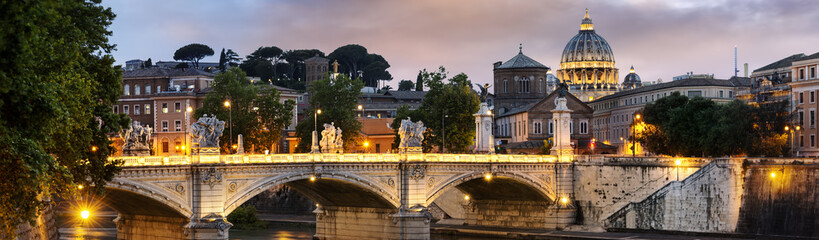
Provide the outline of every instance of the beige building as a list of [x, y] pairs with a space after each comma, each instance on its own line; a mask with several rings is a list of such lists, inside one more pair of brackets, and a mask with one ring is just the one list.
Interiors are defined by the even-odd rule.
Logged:
[[[589, 103], [594, 112], [592, 122], [593, 135], [597, 140], [606, 144], [617, 146], [621, 154], [632, 154], [629, 139], [633, 132], [639, 130], [631, 127], [637, 113], [647, 104], [669, 95], [674, 92], [680, 92], [683, 96], [694, 97], [698, 96], [710, 99], [716, 102], [729, 102], [735, 99], [734, 94], [741, 90], [747, 89], [749, 85], [749, 79], [735, 77], [727, 80], [697, 78], [685, 79], [663, 83], [655, 84], [621, 92], [599, 98]], [[636, 148], [637, 154], [643, 154], [642, 149], [638, 144]]]
[[[126, 71], [123, 74], [123, 94], [114, 108], [114, 112], [126, 114], [133, 120], [149, 126], [155, 130], [152, 139], [152, 154], [161, 156], [190, 154], [191, 139], [188, 133], [190, 125], [197, 121], [193, 116], [193, 111], [202, 107], [205, 96], [211, 89], [213, 82], [214, 74], [196, 69], [180, 69], [149, 68]], [[274, 86], [280, 93], [281, 101], [292, 100], [298, 103], [303, 96], [292, 89], [272, 85], [261, 87], [262, 92]], [[294, 105], [293, 119], [283, 134], [287, 134], [287, 131], [295, 131], [295, 127], [298, 122], [296, 115], [297, 111]], [[283, 137], [278, 148], [285, 152], [288, 147], [288, 143]]]
[[795, 117], [793, 125], [800, 126], [800, 130], [791, 132], [794, 139], [793, 150], [798, 152], [798, 156], [804, 156], [815, 157], [819, 156], [819, 148], [817, 148], [817, 136], [819, 132], [816, 127], [817, 117], [817, 109], [819, 109], [819, 101], [817, 101], [819, 93], [819, 73], [817, 73], [819, 66], [819, 52], [792, 62], [791, 71], [792, 80], [789, 84], [791, 88], [793, 112], [795, 113]]
[[[552, 118], [553, 114], [551, 111], [555, 108], [555, 100], [558, 96], [559, 91], [553, 91], [552, 93], [536, 102], [531, 103], [499, 114], [495, 117], [495, 140], [501, 143], [501, 147], [506, 148], [509, 153], [523, 153], [538, 154], [545, 141], [554, 136], [555, 128]], [[572, 110], [570, 127], [571, 141], [578, 149], [586, 148], [592, 137], [591, 132], [592, 109], [582, 101], [571, 94], [566, 93], [567, 107]]]

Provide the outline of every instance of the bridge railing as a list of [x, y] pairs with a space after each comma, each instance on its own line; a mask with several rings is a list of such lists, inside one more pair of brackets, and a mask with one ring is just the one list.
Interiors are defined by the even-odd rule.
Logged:
[[242, 164], [267, 163], [307, 163], [311, 162], [332, 163], [387, 162], [385, 163], [406, 161], [419, 162], [445, 162], [468, 163], [486, 163], [490, 162], [507, 163], [531, 163], [556, 162], [558, 157], [550, 155], [519, 155], [475, 154], [443, 154], [431, 153], [409, 154], [383, 154], [379, 153], [365, 154], [352, 153], [348, 154], [316, 154], [302, 153], [300, 154], [258, 154], [203, 156], [122, 156], [109, 158], [113, 160], [122, 160], [126, 166], [181, 165], [203, 163]]

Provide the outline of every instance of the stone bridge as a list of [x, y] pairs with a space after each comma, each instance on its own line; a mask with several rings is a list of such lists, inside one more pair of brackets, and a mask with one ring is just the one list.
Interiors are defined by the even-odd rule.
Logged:
[[456, 188], [469, 196], [466, 217], [471, 225], [500, 226], [559, 229], [574, 223], [576, 211], [573, 200], [573, 163], [570, 158], [560, 159], [554, 156], [540, 155], [420, 154], [297, 154], [194, 156], [164, 157], [155, 156], [114, 158], [125, 162], [123, 171], [107, 185], [108, 194], [101, 200], [120, 214], [116, 220], [119, 239], [228, 239], [228, 229], [232, 226], [224, 218], [244, 202], [264, 191], [278, 185], [286, 185], [316, 201], [316, 237], [320, 239], [429, 239], [430, 215], [426, 208], [445, 192]]

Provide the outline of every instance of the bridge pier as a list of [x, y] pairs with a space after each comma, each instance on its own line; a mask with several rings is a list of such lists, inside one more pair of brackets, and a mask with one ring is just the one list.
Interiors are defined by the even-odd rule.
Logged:
[[424, 211], [412, 212], [398, 212], [394, 209], [354, 207], [322, 207], [315, 209], [316, 217], [316, 231], [315, 238], [324, 240], [327, 239], [413, 239], [424, 240], [429, 239], [429, 218]]
[[166, 217], [142, 215], [129, 215], [120, 213], [118, 217], [114, 221], [117, 226], [117, 239], [123, 240], [140, 239], [184, 239], [188, 238], [185, 233], [185, 226], [190, 220], [183, 218]]

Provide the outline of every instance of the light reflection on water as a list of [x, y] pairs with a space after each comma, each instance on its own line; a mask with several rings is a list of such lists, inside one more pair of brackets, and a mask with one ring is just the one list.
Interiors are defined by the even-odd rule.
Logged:
[[[259, 230], [230, 230], [230, 240], [265, 240], [269, 239], [282, 240], [307, 240], [311, 239], [315, 233], [315, 228], [307, 226], [295, 226], [279, 224], [271, 224], [267, 229]], [[116, 228], [59, 228], [60, 240], [116, 240]], [[491, 239], [493, 238], [470, 237], [446, 235], [440, 235], [432, 234], [430, 239], [449, 240], [478, 240]]]

